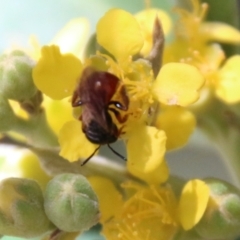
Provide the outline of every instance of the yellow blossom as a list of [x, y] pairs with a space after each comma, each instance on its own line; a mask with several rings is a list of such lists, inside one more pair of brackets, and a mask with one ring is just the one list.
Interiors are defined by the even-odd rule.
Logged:
[[158, 129], [154, 127], [148, 126], [140, 126], [134, 129], [135, 131], [129, 139], [127, 143], [128, 157], [127, 165], [129, 170], [133, 175], [150, 183], [160, 183], [166, 181], [168, 177], [168, 170], [167, 166], [163, 163], [164, 161], [165, 148], [166, 138], [164, 131]]
[[174, 105], [187, 106], [192, 103], [199, 99], [199, 95], [198, 90], [201, 88], [204, 82], [203, 76], [199, 72], [197, 69], [187, 64], [181, 63], [170, 63], [163, 66], [156, 79], [153, 85], [154, 93], [159, 100], [161, 102], [167, 105]]
[[218, 80], [216, 86], [216, 93], [219, 98], [228, 103], [233, 104], [240, 101], [240, 93], [239, 95], [240, 89], [240, 67], [239, 69], [240, 63], [240, 55], [235, 55], [237, 56], [233, 56], [227, 60], [223, 66], [218, 72]]
[[[92, 176], [88, 178], [88, 179], [92, 186], [99, 199], [99, 201], [101, 216], [100, 222], [104, 223], [105, 222], [113, 216], [119, 216], [123, 203], [122, 197], [121, 195], [115, 187], [112, 181], [106, 178], [97, 176]], [[110, 205], [111, 207], [112, 203], [114, 203], [114, 208], [109, 207]]]
[[59, 133], [64, 124], [69, 121], [74, 120], [71, 107], [70, 109], [69, 106], [69, 99], [67, 98], [60, 100], [54, 100], [46, 96], [44, 96], [43, 106], [45, 110], [47, 120], [51, 128], [55, 133], [57, 135], [59, 135]]
[[134, 15], [139, 24], [141, 28], [144, 38], [144, 45], [141, 50], [140, 53], [144, 56], [148, 56], [152, 48], [153, 40], [153, 33], [152, 33], [155, 20], [157, 16], [160, 20], [165, 37], [170, 32], [172, 25], [172, 24], [171, 20], [167, 13], [160, 9], [152, 8], [148, 9], [146, 9]]
[[235, 28], [225, 23], [213, 22], [203, 22], [200, 26], [199, 30], [201, 35], [206, 37], [208, 41], [216, 41], [224, 43], [240, 44], [240, 32]]
[[143, 45], [143, 37], [141, 32], [140, 27], [135, 18], [129, 13], [123, 10], [119, 9], [111, 9], [100, 19], [97, 25], [97, 37], [98, 43], [115, 56], [119, 61], [127, 59], [129, 55], [130, 56], [135, 54], [139, 52], [139, 51]]
[[185, 186], [182, 192], [182, 194], [180, 198], [179, 208], [178, 209], [179, 215], [179, 219], [183, 228], [186, 230], [188, 230], [198, 223], [206, 209], [208, 203], [210, 192], [209, 188], [203, 181], [196, 179], [188, 182]]
[[45, 172], [41, 167], [39, 163], [39, 160], [35, 154], [28, 152], [24, 154], [23, 155], [18, 163], [19, 167], [20, 168], [22, 173], [22, 177], [27, 178], [33, 179], [37, 181], [43, 189], [44, 189], [47, 184], [51, 178]]
[[164, 108], [163, 108], [157, 118], [156, 123], [156, 127], [165, 131], [167, 138], [166, 146], [167, 150], [170, 150], [178, 148], [183, 146], [187, 143], [189, 135], [193, 132], [196, 126], [196, 120], [193, 114], [189, 111], [179, 106], [172, 106]]
[[229, 25], [219, 22], [210, 22], [204, 21], [207, 13], [208, 7], [207, 3], [202, 3], [198, 0], [191, 0], [192, 9], [188, 10], [177, 8], [176, 11], [179, 15], [179, 21], [178, 21], [174, 39], [171, 43], [166, 46], [164, 57], [164, 62], [169, 62], [174, 61], [187, 63], [196, 67], [200, 70], [206, 80], [205, 87], [213, 89], [217, 97], [226, 102], [232, 104], [237, 102], [240, 100], [238, 94], [237, 94], [239, 86], [237, 79], [239, 78], [238, 63], [237, 57], [232, 57], [228, 60], [226, 62], [223, 67], [221, 66], [225, 57], [224, 53], [220, 45], [215, 42], [223, 43], [238, 44], [240, 43], [240, 31]]
[[[33, 72], [34, 80], [39, 89], [49, 96], [55, 99], [60, 99], [70, 95], [76, 83], [77, 78], [81, 79], [80, 73], [83, 65], [83, 68], [91, 66], [98, 71], [109, 72], [119, 78], [126, 90], [127, 97], [130, 100], [127, 112], [119, 111], [120, 118], [113, 110], [109, 112], [113, 122], [116, 125], [120, 132], [119, 138], [126, 140], [128, 156], [128, 161], [127, 165], [129, 172], [141, 179], [149, 183], [160, 183], [166, 181], [168, 177], [168, 168], [164, 158], [166, 147], [166, 133], [160, 128], [156, 128], [155, 123], [156, 116], [160, 105], [176, 105], [187, 106], [193, 103], [199, 98], [199, 90], [205, 80], [196, 68], [185, 63], [170, 63], [163, 66], [155, 80], [152, 69], [151, 62], [141, 58], [133, 61], [133, 56], [141, 51], [144, 42], [143, 33], [145, 28], [141, 28], [137, 20], [129, 13], [120, 9], [112, 9], [107, 12], [99, 21], [97, 25], [97, 39], [99, 44], [111, 54], [114, 58], [101, 53], [97, 53], [86, 60], [83, 64], [71, 54], [61, 54], [56, 46], [44, 47], [42, 51], [42, 57], [37, 64]], [[59, 134], [59, 141], [61, 148], [60, 155], [71, 161], [89, 157], [95, 150], [97, 146], [89, 142], [84, 134], [81, 130], [81, 121], [74, 122], [65, 124]], [[121, 95], [117, 89], [111, 100], [114, 102], [121, 101]], [[184, 131], [185, 139], [189, 137], [190, 131]], [[121, 122], [119, 118], [127, 120]], [[79, 120], [80, 115], [76, 116]]]
[[88, 141], [84, 134], [83, 133], [81, 127], [81, 122], [79, 122], [75, 120], [65, 123], [65, 124], [60, 131], [59, 136], [59, 143], [61, 147], [60, 155], [66, 158], [70, 161], [75, 161], [80, 158], [86, 158], [90, 156], [95, 150], [97, 146]]
[[80, 75], [82, 69], [82, 65], [80, 60], [71, 54], [61, 54], [59, 47], [53, 45], [49, 47], [46, 46], [42, 48], [42, 56], [33, 70], [33, 77], [35, 85], [43, 92], [48, 96], [54, 99], [58, 100], [71, 95], [75, 87], [77, 80]]
[[[203, 181], [195, 179], [188, 182], [183, 189], [179, 201], [169, 185], [160, 186], [154, 185], [144, 185], [133, 182], [128, 182], [121, 184], [120, 193], [111, 181], [102, 177], [95, 176], [89, 178], [90, 181], [93, 187], [98, 194], [100, 204], [100, 208], [102, 216], [100, 221], [103, 226], [102, 233], [107, 239], [128, 239], [145, 240], [172, 239], [182, 227], [186, 230], [193, 228], [200, 220], [206, 208], [209, 197], [209, 189]], [[109, 208], [109, 199], [113, 200], [114, 204], [114, 208]]]

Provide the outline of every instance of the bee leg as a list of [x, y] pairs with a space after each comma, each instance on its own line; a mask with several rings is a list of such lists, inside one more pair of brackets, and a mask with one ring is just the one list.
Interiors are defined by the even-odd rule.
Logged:
[[99, 147], [97, 147], [91, 155], [81, 163], [81, 166], [85, 165], [95, 154], [97, 152], [101, 146], [100, 144]]
[[117, 119], [119, 123], [123, 123], [127, 121], [126, 120], [128, 119], [128, 114], [127, 114], [122, 117], [121, 115], [116, 109], [112, 108], [108, 108], [108, 110], [114, 113], [116, 118], [117, 118]]
[[107, 145], [111, 151], [122, 159], [122, 160], [127, 161], [127, 159], [116, 151], [108, 144]]

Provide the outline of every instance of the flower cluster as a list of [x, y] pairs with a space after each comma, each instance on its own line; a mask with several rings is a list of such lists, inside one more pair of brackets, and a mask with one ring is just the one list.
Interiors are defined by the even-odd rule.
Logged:
[[[118, 129], [122, 128], [124, 133], [118, 136], [126, 141], [127, 155], [127, 166], [130, 173], [150, 183], [162, 183], [168, 178], [168, 170], [164, 158], [166, 148], [171, 149], [184, 145], [195, 126], [195, 120], [192, 114], [183, 108], [198, 100], [199, 95], [198, 90], [204, 83], [204, 78], [196, 68], [184, 63], [169, 63], [162, 66], [159, 72], [154, 74], [152, 61], [141, 57], [133, 58], [136, 54], [140, 54], [148, 39], [144, 37], [144, 29], [140, 27], [138, 19], [125, 11], [118, 9], [111, 9], [98, 22], [96, 34], [98, 43], [111, 54], [111, 56], [98, 52], [86, 59], [83, 63], [73, 55], [61, 55], [59, 48], [55, 46], [43, 47], [41, 57], [33, 71], [34, 82], [39, 89], [51, 98], [60, 99], [71, 95], [84, 69], [90, 66], [99, 71], [111, 73], [118, 77], [126, 89], [128, 97], [130, 100], [128, 109], [126, 113], [127, 119], [123, 126], [115, 119]], [[81, 129], [81, 123], [76, 120], [66, 123], [60, 131], [59, 138], [61, 149], [60, 155], [74, 162], [80, 158], [87, 158], [97, 147], [87, 139]], [[150, 18], [155, 42], [163, 39], [161, 26], [154, 22], [154, 17]], [[176, 138], [176, 133], [172, 132], [181, 126], [180, 138]], [[142, 19], [144, 14], [151, 15], [157, 14], [153, 11], [136, 16]], [[117, 101], [119, 97], [116, 93], [110, 101]], [[177, 119], [173, 125], [169, 119], [171, 118]], [[164, 27], [165, 19], [161, 19], [161, 23]], [[116, 19], [116, 21], [109, 20]]]
[[[236, 143], [239, 138], [239, 104], [240, 73], [238, 67], [240, 60], [239, 54], [227, 58], [220, 43], [240, 44], [240, 31], [226, 24], [205, 21], [208, 5], [197, 0], [190, 0], [192, 10], [176, 8], [179, 19], [174, 23], [168, 14], [161, 9], [149, 8], [134, 15], [122, 9], [114, 8], [107, 11], [97, 23], [96, 33], [89, 41], [84, 54], [82, 45], [85, 41], [88, 24], [85, 19], [73, 19], [50, 44], [42, 47], [33, 39], [34, 52], [15, 51], [0, 58], [0, 119], [1, 141], [26, 148], [35, 154], [27, 157], [34, 171], [22, 159], [22, 177], [33, 178], [38, 182], [13, 177], [0, 183], [0, 190], [4, 197], [0, 197], [0, 234], [22, 237], [34, 237], [45, 234], [47, 239], [73, 239], [82, 232], [87, 230], [99, 222], [102, 226], [102, 234], [108, 239], [137, 239], [142, 240], [173, 239], [177, 240], [190, 239], [232, 239], [240, 234], [239, 229], [240, 194], [238, 189], [223, 181], [214, 179], [195, 179], [187, 180], [171, 176], [165, 156], [167, 152], [184, 146], [197, 125], [204, 131], [216, 139], [216, 143], [224, 146], [225, 152], [231, 156], [236, 169], [240, 169], [235, 160], [238, 156], [236, 149]], [[111, 150], [120, 156], [109, 144], [118, 140], [124, 141], [127, 154], [126, 167], [116, 161], [94, 157], [86, 164], [102, 145], [108, 145]], [[32, 211], [37, 211], [42, 220], [37, 227]], [[41, 171], [36, 159], [39, 160], [45, 172]], [[25, 206], [28, 213], [25, 219], [24, 210]], [[170, 41], [164, 39], [171, 34]], [[16, 221], [16, 228], [10, 221]], [[21, 231], [21, 222], [25, 223]], [[20, 109], [15, 106], [18, 102]]]

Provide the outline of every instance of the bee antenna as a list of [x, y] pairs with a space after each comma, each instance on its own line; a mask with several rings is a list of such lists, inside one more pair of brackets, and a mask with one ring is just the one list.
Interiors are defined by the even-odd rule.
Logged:
[[113, 153], [121, 158], [122, 160], [127, 161], [127, 159], [116, 151], [108, 144], [107, 145]]
[[94, 155], [99, 149], [101, 146], [100, 144], [99, 147], [97, 147], [91, 155], [81, 163], [81, 166], [85, 165]]

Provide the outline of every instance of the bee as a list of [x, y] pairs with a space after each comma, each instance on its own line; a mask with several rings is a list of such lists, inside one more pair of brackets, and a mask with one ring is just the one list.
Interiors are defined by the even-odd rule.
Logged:
[[[110, 149], [117, 155], [126, 161], [126, 159], [112, 148], [109, 144], [116, 142], [122, 131], [122, 126], [119, 130], [117, 126], [114, 122], [110, 113], [111, 111], [114, 115], [119, 123], [124, 123], [127, 119], [127, 113], [122, 118], [121, 111], [128, 111], [129, 100], [126, 89], [119, 78], [108, 72], [94, 70], [91, 66], [84, 69], [79, 82], [73, 94], [72, 101], [72, 106], [75, 107], [82, 106], [82, 111], [79, 120], [82, 121], [82, 130], [88, 140], [93, 143], [100, 145], [96, 149], [81, 165], [86, 164], [101, 146], [107, 144]], [[121, 99], [119, 101], [111, 100], [115, 94]]]

